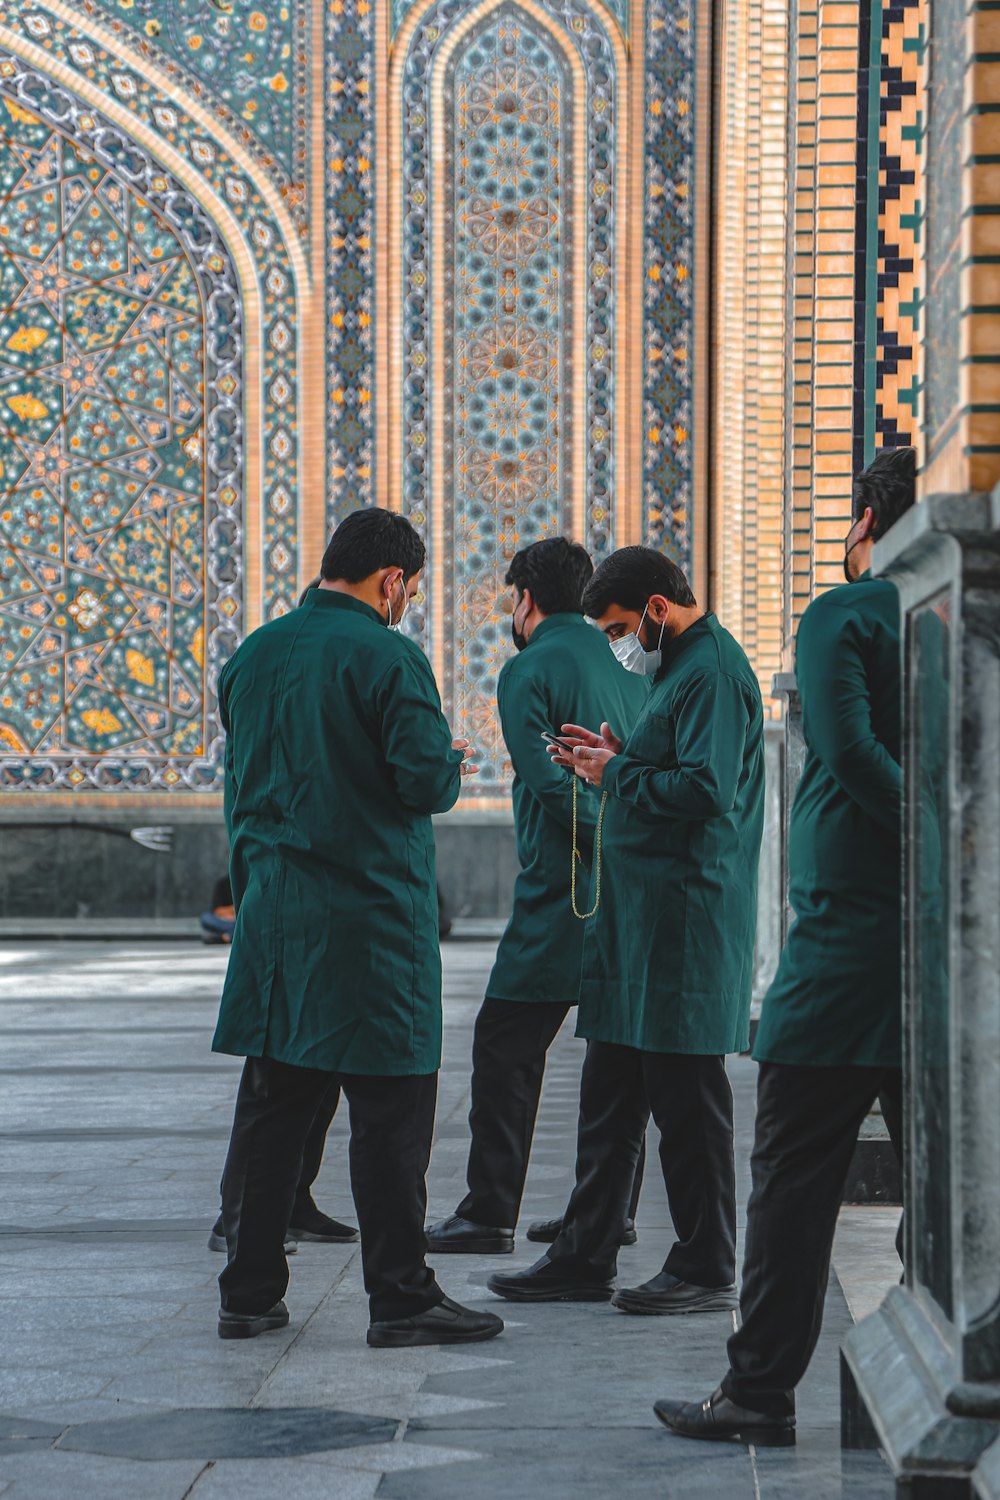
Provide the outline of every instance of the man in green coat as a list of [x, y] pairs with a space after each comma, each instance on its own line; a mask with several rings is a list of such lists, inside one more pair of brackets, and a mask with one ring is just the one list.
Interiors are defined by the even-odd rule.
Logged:
[[519, 654], [506, 663], [498, 679], [498, 706], [504, 738], [514, 767], [513, 806], [520, 871], [515, 885], [512, 915], [499, 946], [474, 1033], [468, 1193], [452, 1216], [428, 1230], [429, 1248], [436, 1253], [504, 1253], [512, 1251], [548, 1048], [578, 997], [584, 923], [573, 913], [574, 887], [579, 911], [584, 911], [599, 799], [586, 788], [575, 796], [573, 774], [551, 762], [543, 735], [557, 733], [564, 722], [607, 719], [627, 734], [647, 696], [647, 683], [619, 666], [605, 637], [585, 622], [580, 599], [594, 569], [585, 548], [560, 537], [532, 543], [513, 557], [504, 582], [513, 589], [512, 635]]
[[[603, 814], [596, 837], [590, 918], [584, 948], [578, 1030], [589, 1042], [582, 1078], [576, 1182], [560, 1235], [546, 1256], [526, 1272], [491, 1276], [489, 1288], [514, 1301], [611, 1300], [626, 1313], [682, 1313], [734, 1307], [736, 1222], [732, 1103], [724, 1055], [747, 1046], [764, 778], [762, 704], [756, 679], [741, 648], [714, 616], [700, 611], [682, 571], [653, 549], [632, 546], [615, 553], [598, 568], [582, 600], [625, 666], [653, 680], [647, 704], [623, 746], [605, 722], [599, 733], [567, 723], [559, 759], [601, 793]], [[660, 1154], [676, 1239], [658, 1276], [639, 1287], [614, 1293], [618, 1233], [644, 1128], [646, 1101], [661, 1135]]]
[[820, 1332], [836, 1220], [860, 1126], [878, 1096], [897, 1152], [901, 1141], [901, 695], [899, 602], [894, 584], [868, 576], [873, 545], [914, 502], [915, 451], [883, 450], [854, 484], [853, 522], [844, 547], [848, 584], [815, 598], [798, 625], [796, 667], [807, 755], [791, 818], [788, 850], [790, 897], [796, 916], [765, 1002], [753, 1052], [760, 1068], [739, 1330], [728, 1342], [730, 1368], [719, 1388], [703, 1402], [660, 1400], [653, 1407], [660, 1420], [681, 1436], [786, 1446], [795, 1442], [795, 1388], [808, 1366]]
[[502, 1331], [500, 1320], [462, 1307], [444, 1296], [424, 1260], [425, 1177], [430, 1151], [441, 1049], [441, 976], [431, 816], [456, 802], [467, 744], [451, 740], [429, 663], [398, 630], [426, 557], [422, 541], [404, 517], [372, 508], [353, 513], [338, 526], [322, 562], [322, 581], [297, 610], [248, 636], [219, 676], [219, 703], [227, 734], [225, 804], [237, 922], [213, 1050], [246, 1057], [221, 1192], [229, 1261], [221, 1277], [220, 1337], [245, 1338], [288, 1323], [283, 1297], [289, 1275], [283, 1248], [309, 1128], [332, 1082], [338, 1081], [350, 1107], [351, 1172], [371, 1314], [370, 1345], [399, 1346], [480, 1340]]

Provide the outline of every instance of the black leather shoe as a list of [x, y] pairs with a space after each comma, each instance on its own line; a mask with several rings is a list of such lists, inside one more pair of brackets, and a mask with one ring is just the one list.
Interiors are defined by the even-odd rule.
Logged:
[[324, 1213], [314, 1204], [310, 1203], [304, 1210], [293, 1214], [293, 1221], [288, 1230], [288, 1236], [297, 1241], [306, 1242], [348, 1244], [358, 1242], [360, 1237], [358, 1229], [335, 1220]]
[[795, 1446], [796, 1439], [794, 1415], [778, 1417], [745, 1409], [736, 1405], [724, 1395], [720, 1387], [703, 1403], [691, 1403], [668, 1399], [657, 1400], [653, 1408], [658, 1419], [674, 1433], [684, 1437], [713, 1441], [741, 1442], [758, 1446], [781, 1447]]
[[662, 1272], [636, 1288], [624, 1288], [617, 1291], [612, 1299], [613, 1305], [624, 1312], [639, 1314], [660, 1315], [732, 1310], [739, 1306], [735, 1284], [712, 1288], [707, 1288], [685, 1282], [667, 1272]]
[[505, 1326], [500, 1318], [487, 1312], [479, 1312], [463, 1306], [445, 1296], [440, 1304], [406, 1319], [372, 1322], [367, 1333], [367, 1343], [372, 1347], [393, 1348], [478, 1342], [489, 1340], [502, 1332]]
[[[540, 1243], [552, 1243], [557, 1239], [563, 1228], [563, 1217], [533, 1222], [529, 1225], [526, 1236], [529, 1241]], [[624, 1247], [636, 1244], [637, 1236], [634, 1221], [628, 1217], [625, 1222], [625, 1229], [620, 1244]]]
[[[228, 1250], [227, 1242], [225, 1236], [222, 1216], [220, 1215], [210, 1233], [208, 1240], [208, 1248], [214, 1252], [226, 1254]], [[286, 1235], [283, 1248], [286, 1256], [297, 1253], [298, 1245], [295, 1239], [291, 1237], [291, 1230]]]
[[484, 1254], [512, 1254], [514, 1247], [514, 1233], [512, 1229], [483, 1226], [453, 1214], [444, 1220], [427, 1228], [426, 1233], [429, 1253]]
[[250, 1314], [231, 1312], [224, 1309], [220, 1310], [218, 1328], [218, 1336], [223, 1339], [249, 1339], [265, 1332], [282, 1328], [289, 1324], [289, 1313], [284, 1302], [280, 1301], [267, 1311], [259, 1314]]
[[614, 1291], [614, 1279], [572, 1277], [556, 1262], [552, 1262], [544, 1257], [529, 1269], [518, 1272], [496, 1273], [488, 1278], [487, 1285], [492, 1292], [511, 1301], [528, 1302], [567, 1301], [608, 1302]]

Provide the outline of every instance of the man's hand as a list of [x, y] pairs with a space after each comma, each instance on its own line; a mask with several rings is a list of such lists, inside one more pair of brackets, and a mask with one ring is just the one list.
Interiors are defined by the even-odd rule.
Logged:
[[554, 762], [580, 774], [580, 762], [575, 753], [580, 749], [607, 752], [606, 758], [621, 753], [623, 746], [621, 741], [612, 731], [608, 723], [604, 721], [598, 734], [579, 725], [563, 724], [560, 738], [560, 748], [551, 745], [549, 752]]
[[452, 740], [452, 748], [463, 751], [463, 762], [460, 768], [460, 774], [464, 777], [471, 776], [479, 773], [480, 767], [473, 763], [474, 749], [466, 738], [457, 738]]
[[615, 757], [616, 751], [601, 747], [594, 748], [583, 744], [577, 744], [573, 751], [572, 768], [581, 779], [596, 787], [600, 787], [606, 765]]

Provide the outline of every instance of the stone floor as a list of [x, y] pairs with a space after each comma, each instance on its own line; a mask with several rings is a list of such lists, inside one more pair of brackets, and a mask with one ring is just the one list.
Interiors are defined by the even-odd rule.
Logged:
[[[225, 1500], [273, 1500], [530, 1500], [687, 1500], [724, 1495], [732, 1500], [889, 1500], [893, 1486], [878, 1454], [839, 1454], [837, 1342], [851, 1319], [842, 1284], [859, 1316], [895, 1277], [892, 1212], [855, 1210], [844, 1220], [820, 1347], [801, 1392], [798, 1448], [781, 1452], [685, 1443], [659, 1429], [649, 1409], [656, 1395], [707, 1394], [721, 1373], [730, 1314], [675, 1320], [628, 1318], [605, 1306], [512, 1307], [495, 1303], [483, 1285], [494, 1261], [445, 1257], [440, 1279], [453, 1296], [502, 1311], [508, 1328], [500, 1340], [465, 1351], [369, 1351], [364, 1342], [366, 1315], [357, 1249], [305, 1245], [291, 1262], [290, 1329], [246, 1343], [221, 1343], [215, 1335], [219, 1258], [206, 1250], [239, 1065], [208, 1052], [227, 951], [196, 946], [91, 943], [0, 944], [0, 1495], [26, 1500]], [[457, 1202], [464, 1168], [471, 1026], [493, 950], [485, 943], [446, 946], [445, 1058], [430, 1187], [432, 1213], [445, 1214]], [[525, 1204], [525, 1219], [561, 1209], [570, 1181], [581, 1046], [567, 1029], [552, 1050]], [[634, 1283], [658, 1270], [670, 1230], [662, 1183], [649, 1172], [639, 1215], [640, 1243], [622, 1255], [621, 1276]], [[337, 1117], [316, 1197], [339, 1218], [352, 1216], [345, 1171], [345, 1121]], [[735, 1059], [741, 1194], [745, 1192], [755, 1069]], [[532, 1250], [522, 1241], [511, 1264], [529, 1264]]]

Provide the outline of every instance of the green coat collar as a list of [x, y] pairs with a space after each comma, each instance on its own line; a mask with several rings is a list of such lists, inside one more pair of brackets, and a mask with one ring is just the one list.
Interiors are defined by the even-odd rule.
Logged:
[[581, 626], [588, 626], [585, 618], [580, 614], [573, 612], [559, 612], [546, 617], [533, 630], [530, 639], [527, 643], [525, 649], [530, 649], [531, 645], [543, 636], [562, 628]]
[[300, 608], [338, 609], [359, 613], [372, 617], [385, 627], [386, 622], [376, 609], [353, 596], [317, 587], [309, 590]]
[[706, 633], [717, 634], [720, 628], [718, 620], [714, 612], [708, 612], [697, 620], [677, 637], [664, 645], [662, 652], [661, 665], [653, 680], [660, 680], [682, 653], [692, 644], [703, 637]]

